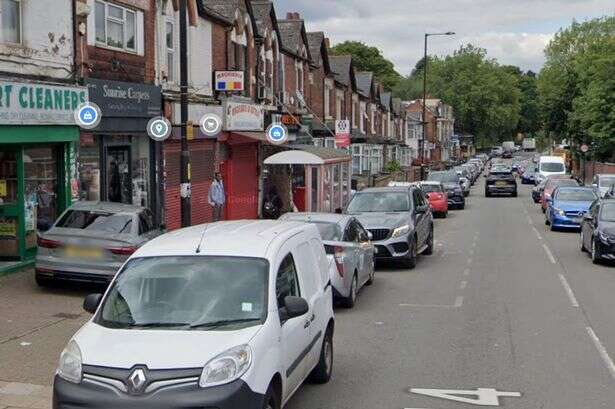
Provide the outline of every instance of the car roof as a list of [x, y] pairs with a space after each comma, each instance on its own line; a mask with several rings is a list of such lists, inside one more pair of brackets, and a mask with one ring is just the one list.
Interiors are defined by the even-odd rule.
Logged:
[[[242, 257], [267, 257], [270, 247], [278, 246], [302, 231], [311, 231], [318, 235], [318, 231], [315, 226], [301, 222], [269, 220], [239, 220], [237, 221], [228, 221], [197, 225], [173, 231], [153, 239], [140, 248], [132, 257], [173, 256], [195, 256], [218, 255]], [[200, 242], [201, 253], [195, 252]]]
[[129, 204], [111, 202], [95, 201], [77, 201], [70, 206], [69, 209], [73, 210], [96, 211], [100, 211], [118, 213], [138, 213], [144, 210], [145, 208], [140, 206]]
[[436, 181], [420, 181], [422, 182], [418, 182], [422, 185], [442, 185], [442, 182]]
[[398, 186], [376, 187], [372, 187], [364, 189], [358, 192], [357, 193], [357, 194], [364, 193], [375, 193], [398, 192], [406, 192], [416, 186], [412, 185], [408, 186]]
[[558, 186], [557, 189], [558, 191], [571, 190], [586, 190], [594, 192], [596, 191], [594, 189], [590, 187], [578, 186]]
[[315, 221], [344, 224], [354, 217], [353, 216], [344, 214], [332, 213], [310, 212], [297, 212], [293, 213], [287, 213], [282, 216], [282, 220], [293, 221], [302, 221], [306, 222]]

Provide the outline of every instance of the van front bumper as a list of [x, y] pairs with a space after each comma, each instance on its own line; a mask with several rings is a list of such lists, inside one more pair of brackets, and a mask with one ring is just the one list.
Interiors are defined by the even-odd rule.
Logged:
[[241, 379], [228, 384], [209, 388], [200, 388], [196, 382], [160, 389], [148, 394], [132, 395], [92, 382], [84, 380], [79, 384], [70, 383], [56, 375], [54, 380], [53, 393], [53, 409], [84, 409], [88, 408], [105, 409], [178, 409], [198, 408], [217, 409], [262, 409], [264, 401], [264, 395], [255, 392]]

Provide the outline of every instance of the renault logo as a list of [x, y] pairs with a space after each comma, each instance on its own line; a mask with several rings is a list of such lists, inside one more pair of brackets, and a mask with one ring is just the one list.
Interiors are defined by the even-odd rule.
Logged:
[[140, 393], [144, 387], [147, 381], [144, 370], [140, 368], [134, 370], [128, 378], [127, 385], [130, 392], [135, 393]]

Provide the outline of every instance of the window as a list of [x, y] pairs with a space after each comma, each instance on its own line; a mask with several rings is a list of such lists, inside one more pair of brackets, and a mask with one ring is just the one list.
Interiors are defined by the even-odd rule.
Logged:
[[376, 133], [376, 112], [374, 108], [372, 106], [371, 111], [371, 133], [374, 134]]
[[276, 280], [276, 298], [278, 302], [278, 308], [284, 306], [284, 298], [288, 296], [300, 296], [299, 286], [296, 269], [293, 257], [289, 253], [284, 259], [280, 265]]
[[352, 126], [355, 127], [356, 127], [356, 105], [354, 101], [351, 103], [352, 109], [352, 114], [351, 112], [352, 120]]
[[174, 50], [174, 23], [167, 20], [166, 25], [166, 37], [167, 59], [166, 63], [167, 67], [167, 81], [174, 82], [175, 78]]
[[331, 117], [330, 116], [330, 99], [331, 89], [328, 83], [326, 85], [325, 83], [324, 96], [324, 114], [325, 118]]
[[303, 85], [304, 81], [303, 74], [303, 68], [301, 64], [302, 63], [297, 63], [296, 68], [296, 90], [302, 93], [304, 89]]
[[139, 214], [139, 235], [142, 235], [154, 230], [154, 221], [152, 213], [148, 210], [144, 210], [143, 212]]
[[113, 48], [136, 52], [136, 12], [132, 10], [105, 2], [101, 1], [96, 1], [95, 6], [95, 34], [97, 44]]
[[338, 93], [336, 96], [336, 119], [340, 120], [343, 119], [342, 112], [342, 98]]
[[10, 43], [21, 43], [21, 0], [0, 0], [0, 41]]
[[366, 109], [366, 104], [363, 102], [361, 102], [360, 105], [360, 116], [359, 120], [360, 128], [360, 132], [364, 134], [365, 133], [365, 129]]

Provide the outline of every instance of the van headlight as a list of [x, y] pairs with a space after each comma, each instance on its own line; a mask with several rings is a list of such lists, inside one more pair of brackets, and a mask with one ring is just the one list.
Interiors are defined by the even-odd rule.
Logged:
[[75, 340], [71, 340], [62, 352], [60, 358], [57, 374], [62, 378], [73, 383], [80, 383], [82, 375], [82, 357], [80, 349]]
[[251, 365], [252, 359], [252, 351], [248, 345], [242, 345], [231, 349], [217, 356], [207, 363], [204, 368], [199, 380], [199, 386], [204, 388], [222, 385], [232, 382], [244, 375]]
[[408, 225], [404, 225], [394, 229], [391, 236], [393, 238], [401, 236], [407, 234], [410, 230], [410, 226]]

